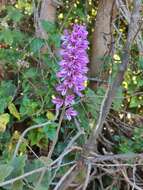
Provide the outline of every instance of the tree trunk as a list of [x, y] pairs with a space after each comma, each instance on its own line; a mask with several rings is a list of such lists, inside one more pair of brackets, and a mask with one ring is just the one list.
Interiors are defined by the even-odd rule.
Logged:
[[47, 36], [45, 32], [41, 26], [40, 20], [41, 21], [43, 20], [51, 22], [55, 22], [56, 16], [56, 4], [54, 4], [52, 0], [42, 0], [40, 12], [40, 16], [39, 16], [37, 25], [36, 30], [36, 36], [42, 38], [46, 38]]
[[[92, 54], [90, 68], [90, 77], [97, 77], [98, 74], [104, 63], [104, 61], [103, 61], [105, 56], [111, 55], [112, 39], [112, 29], [113, 31], [112, 23], [114, 16], [115, 18], [116, 12], [115, 0], [100, 0], [99, 2], [97, 16], [96, 15], [95, 29], [93, 39]], [[102, 61], [101, 59], [102, 57]]]

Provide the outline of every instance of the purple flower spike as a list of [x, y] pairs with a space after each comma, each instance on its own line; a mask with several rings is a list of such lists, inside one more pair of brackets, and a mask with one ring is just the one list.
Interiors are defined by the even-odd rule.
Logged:
[[77, 115], [77, 111], [75, 110], [71, 107], [72, 108], [67, 109], [65, 114], [68, 120], [71, 120], [71, 118], [76, 116]]
[[86, 74], [88, 70], [87, 65], [89, 61], [88, 56], [86, 51], [88, 47], [89, 42], [88, 44], [87, 37], [88, 33], [85, 26], [81, 25], [75, 24], [71, 33], [67, 30], [65, 30], [64, 34], [61, 39], [62, 39], [60, 54], [62, 58], [60, 62], [58, 63], [60, 67], [60, 69], [57, 74], [58, 79], [60, 80], [60, 84], [56, 87], [57, 92], [62, 96], [61, 100], [59, 97], [53, 100], [53, 103], [56, 104], [56, 108], [58, 109], [62, 106], [65, 105], [66, 109], [66, 113], [65, 113], [68, 120], [77, 115], [77, 112], [70, 106], [73, 104], [75, 96], [83, 96], [82, 92], [85, 88], [85, 83], [87, 79]]

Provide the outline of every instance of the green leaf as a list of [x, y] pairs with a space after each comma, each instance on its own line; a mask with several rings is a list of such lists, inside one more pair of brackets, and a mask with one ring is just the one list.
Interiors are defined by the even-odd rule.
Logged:
[[7, 105], [6, 99], [4, 98], [0, 98], [0, 113], [3, 113]]
[[22, 116], [28, 115], [29, 116], [35, 114], [38, 109], [39, 105], [38, 105], [37, 101], [35, 101], [31, 99], [30, 99], [26, 96], [24, 96], [20, 106], [20, 112]]
[[133, 108], [137, 107], [139, 103], [137, 97], [132, 97], [131, 100], [129, 107], [132, 108]]
[[10, 118], [8, 113], [6, 113], [1, 115], [0, 116], [0, 132], [4, 132], [6, 128], [6, 126], [8, 123]]
[[22, 41], [26, 40], [24, 38], [28, 37], [27, 36], [19, 30], [13, 30], [12, 32], [13, 34], [14, 42], [13, 46], [18, 44], [22, 45], [20, 44], [24, 42]]
[[4, 164], [0, 165], [0, 182], [3, 182], [5, 179], [6, 178], [10, 175], [13, 169], [13, 167], [7, 164]]
[[49, 42], [50, 44], [55, 46], [57, 48], [61, 47], [60, 46], [61, 38], [60, 40], [60, 35], [56, 33], [55, 33], [51, 35], [50, 34], [48, 41], [49, 39]]
[[[36, 173], [30, 176], [29, 176], [26, 178], [29, 183], [32, 183], [36, 188], [40, 187], [38, 188], [44, 188], [40, 190], [45, 190], [46, 187], [46, 190], [48, 190], [49, 184], [51, 178], [51, 174], [50, 169], [48, 172], [48, 169], [45, 173], [41, 182], [41, 185], [37, 187], [37, 183], [39, 180], [39, 176], [40, 178], [41, 173]], [[45, 166], [45, 162], [43, 161], [42, 163], [41, 159], [42, 161], [42, 158], [38, 160], [36, 159], [31, 161], [26, 164], [26, 169], [25, 167], [26, 172], [33, 171], [31, 170], [37, 169], [41, 167]], [[39, 190], [41, 189], [36, 189]]]
[[16, 88], [16, 86], [11, 82], [13, 81], [3, 81], [0, 85], [0, 97], [4, 96], [2, 97], [13, 96], [14, 95]]
[[13, 42], [13, 32], [8, 28], [2, 30], [0, 36], [1, 34], [0, 38], [4, 40], [3, 41], [7, 44], [11, 45]]
[[14, 95], [16, 87], [15, 86], [11, 81], [3, 81], [0, 85], [0, 113], [4, 113], [4, 111], [7, 106], [11, 101], [12, 100], [12, 96]]
[[30, 78], [35, 79], [37, 77], [38, 73], [37, 69], [35, 68], [31, 68], [27, 70], [26, 71], [24, 74], [24, 78]]
[[53, 121], [55, 119], [55, 115], [50, 111], [47, 111], [46, 115], [48, 119], [49, 120]]
[[13, 116], [19, 120], [20, 120], [20, 115], [18, 111], [17, 110], [17, 109], [13, 103], [10, 103], [8, 106], [8, 108], [10, 112]]
[[17, 9], [15, 7], [9, 6], [8, 8], [7, 6], [8, 13], [8, 17], [15, 22], [19, 22], [23, 16], [21, 12]]
[[40, 50], [44, 44], [45, 44], [43, 40], [39, 38], [35, 38], [31, 43], [30, 45], [31, 51], [35, 53], [40, 51]]
[[54, 123], [48, 125], [43, 128], [43, 130], [46, 134], [47, 136], [50, 140], [54, 140], [54, 139], [56, 135], [56, 133], [57, 123], [52, 122]]
[[44, 135], [43, 131], [31, 131], [30, 133], [29, 131], [28, 138], [30, 140], [30, 144], [33, 146], [34, 145], [36, 145], [40, 147], [40, 146], [39, 142], [45, 137], [45, 133]]
[[56, 27], [54, 23], [44, 20], [42, 20], [41, 23], [43, 29], [47, 32], [51, 34], [52, 34], [56, 31]]
[[[23, 174], [24, 174], [24, 170], [25, 164], [27, 157], [25, 156], [18, 156], [20, 157], [16, 157], [13, 161], [12, 159], [11, 164], [13, 167], [14, 168], [10, 176], [12, 178], [18, 177], [19, 176]], [[22, 190], [23, 188], [23, 181], [21, 180], [19, 180], [15, 182], [12, 184], [12, 190]]]

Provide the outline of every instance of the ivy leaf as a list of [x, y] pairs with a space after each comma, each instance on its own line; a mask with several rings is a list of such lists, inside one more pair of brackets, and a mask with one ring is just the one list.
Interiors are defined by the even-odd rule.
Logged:
[[10, 112], [13, 116], [19, 120], [20, 120], [20, 114], [17, 110], [17, 109], [13, 103], [10, 103], [8, 106], [8, 108]]
[[0, 132], [4, 132], [6, 128], [6, 126], [8, 123], [10, 118], [8, 113], [6, 113], [1, 115], [0, 116]]
[[4, 164], [0, 165], [0, 182], [3, 182], [5, 179], [6, 178], [10, 175], [13, 169], [13, 167], [7, 164]]

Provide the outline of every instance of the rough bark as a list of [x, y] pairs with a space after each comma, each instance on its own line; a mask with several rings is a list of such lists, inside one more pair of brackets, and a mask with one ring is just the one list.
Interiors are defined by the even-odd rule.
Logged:
[[[97, 73], [98, 74], [100, 69], [104, 63], [103, 58], [103, 57], [111, 54], [112, 36], [112, 28], [113, 30], [112, 23], [114, 17], [115, 19], [116, 11], [115, 0], [100, 0], [99, 2], [97, 15], [96, 17], [95, 26], [95, 30], [93, 35], [93, 39], [92, 54], [90, 68], [90, 77], [97, 77]], [[102, 61], [101, 59], [102, 57]]]

